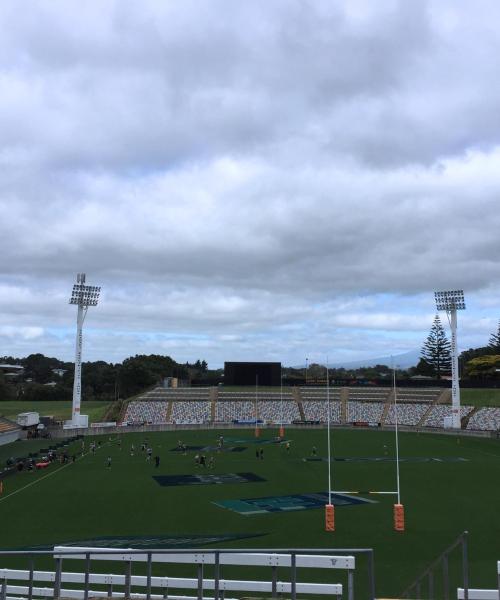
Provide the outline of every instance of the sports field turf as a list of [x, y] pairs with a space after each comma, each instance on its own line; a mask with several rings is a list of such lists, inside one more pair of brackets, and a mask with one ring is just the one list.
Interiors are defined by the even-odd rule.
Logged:
[[[14, 420], [19, 413], [33, 411], [37, 412], [41, 415], [48, 415], [53, 416], [55, 420], [65, 420], [71, 417], [72, 401], [40, 401], [34, 402], [12, 401], [0, 401], [0, 415]], [[89, 422], [101, 421], [110, 403], [101, 401], [86, 401], [81, 404], [82, 414], [89, 415]]]
[[464, 388], [460, 390], [461, 402], [465, 405], [467, 404], [477, 406], [500, 406], [500, 389], [480, 388]]
[[[377, 502], [336, 507], [336, 533], [324, 532], [324, 510], [318, 509], [245, 515], [213, 503], [221, 501], [316, 493], [327, 490], [327, 462], [306, 460], [315, 444], [319, 458], [326, 456], [326, 430], [286, 430], [286, 437], [292, 440], [289, 454], [283, 445], [255, 443], [252, 430], [223, 431], [226, 447], [244, 446], [244, 452], [203, 452], [216, 458], [213, 470], [194, 466], [195, 449], [184, 454], [172, 451], [179, 439], [189, 446], [215, 445], [218, 433], [214, 430], [122, 435], [120, 450], [117, 437], [100, 436], [101, 448], [65, 466], [53, 465], [45, 471], [21, 473], [5, 479], [0, 504], [0, 545], [4, 548], [22, 548], [78, 541], [89, 545], [99, 537], [149, 537], [149, 547], [162, 545], [150, 537], [238, 534], [257, 537], [221, 541], [219, 546], [256, 548], [313, 547], [374, 547], [378, 595], [396, 595], [464, 530], [470, 531], [470, 579], [472, 587], [495, 587], [495, 565], [500, 556], [500, 441], [433, 434], [403, 433], [399, 439], [402, 459], [439, 458], [443, 461], [406, 460], [401, 463], [402, 501], [405, 505], [407, 532], [397, 533], [392, 531], [392, 496], [362, 496]], [[394, 454], [394, 433], [372, 430], [333, 430], [334, 457], [383, 460], [335, 461], [333, 468], [333, 490], [395, 490], [395, 463], [388, 459]], [[266, 481], [225, 482], [221, 485], [160, 485], [152, 476], [195, 475], [213, 475], [251, 473]], [[146, 461], [146, 454], [139, 449], [146, 436], [161, 461], [159, 468]], [[275, 432], [263, 431], [260, 440], [271, 440]], [[255, 453], [262, 446], [265, 458], [257, 459]], [[70, 447], [70, 454], [80, 449], [79, 441]], [[113, 460], [111, 469], [105, 468], [108, 455]], [[130, 456], [130, 445], [135, 444], [135, 456]], [[198, 546], [196, 539], [188, 545]], [[17, 450], [22, 444], [11, 445]]]

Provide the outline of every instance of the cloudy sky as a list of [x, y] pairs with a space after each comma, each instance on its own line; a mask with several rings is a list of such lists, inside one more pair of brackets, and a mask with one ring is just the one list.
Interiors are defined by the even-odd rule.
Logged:
[[181, 362], [205, 358], [213, 369], [227, 360], [280, 360], [287, 366], [328, 359], [334, 362], [397, 354], [420, 348], [435, 315], [433, 290], [463, 288], [468, 308], [459, 318], [459, 347], [485, 346], [500, 317], [500, 77], [500, 5], [497, 1], [351, 0], [342, 1], [254, 0], [247, 2], [220, 0], [46, 2], [5, 0], [0, 5], [0, 355], [24, 356], [34, 351], [69, 360], [73, 358], [76, 309], [67, 302], [77, 272], [87, 272], [87, 283], [103, 286], [99, 307], [89, 309], [84, 331], [84, 359], [116, 361], [137, 353], [166, 353]]

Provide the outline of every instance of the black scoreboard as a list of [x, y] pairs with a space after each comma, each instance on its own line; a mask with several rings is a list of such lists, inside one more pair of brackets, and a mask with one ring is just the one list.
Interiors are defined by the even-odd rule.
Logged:
[[259, 386], [280, 386], [281, 380], [281, 362], [224, 362], [224, 385], [229, 386], [255, 386], [257, 382]]

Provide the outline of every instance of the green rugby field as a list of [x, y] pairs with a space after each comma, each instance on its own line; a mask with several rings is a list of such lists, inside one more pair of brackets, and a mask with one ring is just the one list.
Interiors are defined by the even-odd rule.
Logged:
[[[90, 438], [86, 438], [83, 456], [80, 440], [70, 445], [67, 453], [78, 456], [75, 463], [51, 465], [48, 469], [15, 474], [4, 479], [4, 491], [0, 498], [0, 545], [2, 549], [29, 548], [66, 543], [90, 544], [94, 540], [105, 545], [120, 537], [142, 539], [188, 537], [205, 536], [241, 535], [241, 539], [225, 540], [211, 546], [260, 548], [317, 548], [353, 547], [374, 548], [378, 594], [395, 596], [464, 530], [469, 530], [470, 581], [473, 587], [495, 587], [496, 560], [500, 560], [500, 440], [419, 433], [400, 433], [401, 499], [406, 511], [406, 532], [397, 534], [392, 528], [392, 507], [396, 497], [388, 495], [359, 495], [375, 502], [336, 507], [336, 532], [324, 532], [324, 508], [244, 515], [214, 503], [224, 501], [327, 491], [327, 462], [320, 460], [310, 461], [313, 446], [317, 447], [317, 458], [327, 457], [326, 430], [286, 429], [286, 439], [291, 440], [289, 452], [283, 444], [257, 443], [252, 430], [212, 430], [113, 435], [94, 438], [102, 443], [93, 454], [88, 452]], [[334, 429], [332, 435], [333, 457], [333, 489], [345, 491], [395, 491], [394, 433], [375, 430]], [[161, 485], [152, 477], [204, 474], [252, 473], [265, 481], [233, 482], [214, 485]], [[172, 451], [179, 441], [194, 447], [215, 446], [220, 432], [224, 434], [225, 446], [246, 448], [240, 451], [188, 450], [186, 454]], [[1, 449], [0, 460], [37, 450], [17, 442]], [[198, 452], [215, 459], [213, 470], [195, 465], [194, 456]], [[154, 456], [161, 457], [158, 469], [140, 448], [146, 437]], [[264, 430], [259, 440], [271, 442], [275, 431]], [[263, 448], [263, 459], [256, 457], [256, 449]], [[107, 469], [107, 457], [111, 458], [111, 469]]]

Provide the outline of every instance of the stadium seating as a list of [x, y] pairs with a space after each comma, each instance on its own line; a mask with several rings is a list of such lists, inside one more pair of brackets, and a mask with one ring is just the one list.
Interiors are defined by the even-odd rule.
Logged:
[[229, 423], [235, 420], [247, 420], [255, 418], [255, 402], [251, 402], [247, 400], [238, 401], [234, 400], [218, 400], [216, 407], [216, 412], [215, 421], [218, 422]]
[[300, 419], [300, 413], [296, 402], [292, 400], [283, 400], [283, 402], [276, 400], [264, 400], [258, 403], [258, 413], [260, 418], [269, 423], [282, 423], [289, 424], [295, 420]]
[[384, 407], [384, 403], [380, 402], [366, 401], [353, 401], [349, 400], [347, 408], [347, 421], [351, 423], [355, 422], [381, 423]]
[[[327, 391], [326, 387], [301, 387], [300, 390], [301, 397], [303, 401], [323, 401], [327, 399]], [[330, 400], [340, 400], [340, 396], [341, 392], [340, 388], [330, 388], [328, 391]]]
[[[413, 426], [418, 424], [426, 412], [429, 408], [429, 404], [417, 402], [397, 402], [397, 409], [398, 423], [404, 425]], [[396, 420], [396, 410], [394, 404], [391, 405], [385, 419], [384, 424], [395, 424]]]
[[0, 434], [5, 433], [11, 432], [15, 431], [19, 429], [19, 426], [15, 423], [7, 419], [0, 417]]
[[133, 401], [128, 404], [125, 415], [123, 420], [127, 423], [136, 424], [151, 423], [155, 424], [167, 422], [167, 403], [160, 401]]
[[500, 407], [482, 407], [472, 415], [467, 425], [467, 430], [490, 431], [496, 431], [500, 430]]
[[341, 389], [335, 388], [317, 387], [300, 387], [300, 393], [304, 414], [304, 418], [309, 421], [316, 421], [327, 422], [327, 401], [329, 396], [330, 404], [330, 419], [332, 423], [341, 423]]
[[[444, 423], [444, 417], [451, 416], [452, 412], [452, 406], [449, 404], [441, 404], [433, 407], [433, 408], [427, 416], [424, 421], [423, 425], [427, 427], [433, 427], [442, 428]], [[473, 408], [473, 406], [463, 405], [462, 404], [460, 417], [462, 418], [468, 414]]]
[[21, 428], [15, 423], [5, 418], [0, 417], [0, 446], [10, 443], [14, 441], [20, 437], [21, 433]]
[[[164, 423], [181, 424], [200, 424], [210, 421], [210, 388], [166, 388], [158, 387], [143, 394], [128, 404], [123, 420], [130, 423], [145, 423], [160, 424]], [[168, 409], [171, 402], [172, 408], [170, 415]]]
[[349, 390], [349, 401], [370, 402], [376, 402], [383, 403], [388, 399], [393, 389], [389, 387], [350, 387]]
[[[311, 400], [303, 401], [305, 420], [327, 422], [327, 404], [326, 399], [320, 400]], [[330, 400], [330, 419], [332, 423], [341, 423], [341, 417], [340, 402], [337, 400]]]
[[136, 399], [142, 401], [147, 401], [151, 400], [156, 401], [185, 400], [208, 400], [210, 396], [210, 390], [212, 389], [207, 387], [203, 388], [166, 388], [158, 387], [143, 394]]
[[207, 400], [198, 401], [194, 400], [188, 401], [178, 400], [173, 402], [173, 407], [170, 422], [174, 424], [202, 424], [210, 421], [211, 413], [211, 403]]
[[[257, 403], [257, 416], [265, 422], [270, 423], [283, 423], [288, 424], [295, 420], [300, 419], [300, 414], [296, 402], [289, 400], [259, 400]], [[216, 412], [215, 421], [228, 423], [237, 420], [247, 420], [255, 418], [255, 401], [252, 402], [247, 400], [242, 401], [218, 400], [216, 407]]]
[[397, 398], [399, 402], [404, 403], [410, 402], [423, 403], [431, 403], [437, 400], [437, 399], [441, 394], [444, 388], [397, 388]]
[[228, 423], [238, 420], [249, 420], [255, 418], [255, 406], [257, 400], [257, 418], [269, 423], [283, 423], [288, 424], [297, 419], [300, 419], [300, 413], [297, 404], [293, 398], [291, 393], [287, 390], [282, 393], [278, 391], [274, 392], [265, 391], [259, 392], [233, 392], [219, 391], [218, 400], [215, 410], [215, 421]]
[[[229, 423], [255, 419], [256, 391], [227, 391], [215, 388], [162, 388], [158, 387], [143, 394], [128, 404], [123, 420], [130, 423], [177, 424]], [[380, 423], [390, 425], [395, 424], [395, 410], [392, 401], [392, 387], [332, 388], [328, 389], [330, 401], [330, 418], [332, 423], [353, 422]], [[298, 392], [294, 397], [289, 388], [282, 391], [262, 391], [257, 393], [257, 417], [266, 423], [275, 424], [282, 423], [289, 424], [302, 418], [308, 421], [327, 422], [327, 387], [309, 387], [297, 388]], [[398, 422], [402, 425], [441, 428], [444, 423], [444, 417], [451, 415], [451, 403], [441, 404], [435, 403], [443, 393], [443, 388], [397, 388]], [[467, 426], [467, 430], [488, 431], [500, 430], [500, 407], [484, 407], [472, 412]], [[467, 416], [473, 411], [473, 406], [461, 406], [461, 417]], [[3, 423], [0, 418], [0, 432]]]

